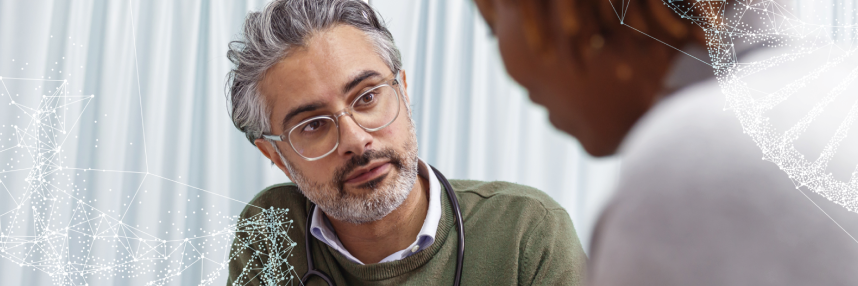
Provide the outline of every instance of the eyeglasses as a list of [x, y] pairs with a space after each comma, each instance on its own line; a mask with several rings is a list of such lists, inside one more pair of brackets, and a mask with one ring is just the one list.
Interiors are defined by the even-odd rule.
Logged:
[[348, 108], [330, 115], [316, 116], [302, 121], [289, 129], [287, 133], [279, 135], [262, 135], [262, 138], [281, 142], [285, 141], [289, 143], [294, 151], [306, 160], [311, 161], [318, 160], [334, 152], [339, 145], [339, 118], [346, 115], [352, 118], [355, 123], [367, 132], [374, 132], [389, 126], [398, 116], [400, 108], [399, 80], [397, 72], [392, 78], [385, 80], [383, 84], [378, 85], [364, 92], [355, 98]]

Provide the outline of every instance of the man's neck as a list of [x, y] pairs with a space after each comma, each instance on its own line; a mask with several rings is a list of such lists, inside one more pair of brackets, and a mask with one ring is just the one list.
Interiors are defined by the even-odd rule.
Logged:
[[420, 175], [415, 184], [405, 201], [388, 215], [378, 221], [357, 225], [335, 220], [328, 217], [340, 241], [349, 253], [365, 264], [377, 263], [386, 257], [409, 246], [418, 235], [427, 215], [429, 200], [429, 182]]

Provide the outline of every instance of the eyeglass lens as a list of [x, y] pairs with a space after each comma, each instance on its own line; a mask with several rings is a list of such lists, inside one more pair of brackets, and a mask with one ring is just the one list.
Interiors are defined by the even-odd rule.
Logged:
[[[349, 111], [356, 123], [368, 131], [373, 131], [390, 123], [397, 117], [399, 105], [397, 93], [394, 88], [388, 85], [382, 85], [363, 94], [354, 100]], [[339, 136], [339, 132], [335, 121], [330, 117], [319, 117], [303, 122], [289, 132], [289, 141], [296, 152], [307, 158], [316, 158], [324, 155], [336, 148]], [[340, 120], [345, 119], [340, 116]]]

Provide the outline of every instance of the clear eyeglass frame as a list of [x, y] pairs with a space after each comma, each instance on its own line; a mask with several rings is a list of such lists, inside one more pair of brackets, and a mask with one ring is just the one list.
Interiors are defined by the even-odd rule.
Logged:
[[[391, 124], [397, 119], [401, 109], [400, 105], [401, 101], [400, 85], [401, 81], [399, 77], [399, 72], [396, 72], [391, 79], [384, 80], [384, 83], [377, 85], [367, 90], [355, 97], [351, 103], [347, 108], [334, 113], [330, 115], [322, 115], [309, 118], [302, 121], [289, 128], [289, 131], [280, 135], [272, 135], [262, 134], [263, 139], [271, 140], [281, 142], [288, 142], [293, 151], [307, 161], [315, 161], [323, 158], [334, 152], [339, 147], [339, 118], [347, 115], [360, 127], [367, 132], [374, 132], [385, 128]], [[291, 133], [301, 126], [309, 122], [320, 119], [326, 119], [334, 122], [337, 130], [337, 139], [336, 143], [331, 150], [318, 157], [307, 157], [300, 153], [289, 138]], [[389, 87], [393, 89], [396, 96], [396, 113], [390, 121], [376, 128], [368, 128], [364, 126], [354, 118], [353, 114], [355, 104], [366, 95], [382, 87]]]

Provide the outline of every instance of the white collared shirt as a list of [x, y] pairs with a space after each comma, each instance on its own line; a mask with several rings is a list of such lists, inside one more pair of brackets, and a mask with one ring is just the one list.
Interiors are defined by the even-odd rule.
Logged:
[[[429, 180], [429, 204], [425, 220], [414, 242], [406, 248], [396, 252], [382, 259], [379, 263], [390, 262], [400, 260], [429, 247], [434, 243], [435, 237], [442, 213], [441, 206], [441, 188], [440, 183], [427, 164], [418, 158], [418, 175]], [[339, 252], [353, 262], [363, 265], [364, 264], [352, 255], [343, 247], [327, 217], [322, 215], [321, 209], [317, 208], [313, 215], [311, 223], [311, 234], [317, 239]]]

